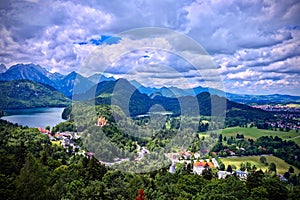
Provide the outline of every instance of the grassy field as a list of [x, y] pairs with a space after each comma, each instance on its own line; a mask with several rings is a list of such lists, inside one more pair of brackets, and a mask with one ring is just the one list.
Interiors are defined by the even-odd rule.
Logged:
[[51, 141], [52, 145], [55, 145], [60, 146], [60, 142], [58, 141]]
[[300, 146], [300, 136], [298, 137], [291, 139]]
[[[252, 166], [255, 165], [259, 171], [260, 168], [264, 173], [267, 168], [268, 170], [268, 166], [260, 162], [260, 156], [245, 156], [243, 157], [233, 157], [221, 158], [221, 160], [224, 164], [227, 170], [227, 166], [230, 164], [231, 165], [235, 165], [237, 169], [239, 169], [241, 163], [245, 163], [247, 162], [251, 163]], [[283, 174], [288, 170], [291, 165], [290, 165], [283, 160], [274, 156], [265, 156], [267, 161], [269, 164], [273, 162], [276, 166], [278, 175], [279, 174]], [[296, 174], [299, 174], [300, 170], [297, 168], [293, 166], [294, 169]]]
[[300, 104], [294, 104], [290, 103], [292, 104], [288, 104], [285, 106], [292, 108], [300, 108]]
[[300, 133], [296, 133], [296, 131], [294, 130], [290, 130], [289, 132], [279, 131], [274, 131], [268, 130], [258, 129], [254, 127], [253, 128], [235, 127], [231, 127], [229, 128], [223, 129], [222, 132], [223, 136], [236, 136], [238, 132], [238, 134], [243, 134], [246, 139], [250, 138], [255, 140], [256, 139], [262, 136], [277, 136], [285, 140], [291, 140], [295, 141], [299, 146], [300, 144], [300, 137], [296, 137], [299, 136], [300, 136]]

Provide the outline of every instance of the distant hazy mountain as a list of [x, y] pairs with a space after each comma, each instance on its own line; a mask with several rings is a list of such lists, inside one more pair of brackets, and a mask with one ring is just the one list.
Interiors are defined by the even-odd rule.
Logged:
[[65, 76], [57, 72], [53, 73], [48, 74], [48, 76], [47, 77], [51, 80], [56, 83], [64, 79]]
[[[0, 75], [0, 81], [23, 80], [29, 80], [40, 83], [46, 84], [64, 93], [66, 96], [71, 97], [74, 92], [76, 98], [83, 99], [82, 95], [76, 95], [79, 94], [85, 94], [89, 97], [95, 97], [95, 88], [97, 83], [103, 83], [103, 86], [111, 84], [105, 82], [112, 82], [116, 79], [112, 77], [106, 77], [100, 74], [95, 74], [87, 78], [82, 76], [76, 72], [72, 72], [66, 76], [59, 73], [51, 73], [41, 66], [33, 64], [18, 64], [10, 67], [7, 71], [5, 65], [0, 65], [0, 72], [3, 71]], [[175, 98], [187, 96], [195, 96], [204, 92], [208, 92], [211, 94], [225, 97], [226, 96], [229, 100], [250, 105], [254, 104], [289, 103], [300, 103], [300, 97], [296, 96], [273, 94], [275, 95], [245, 95], [226, 93], [220, 90], [200, 86], [193, 88], [183, 89], [175, 87], [164, 87], [160, 88], [150, 87], [146, 87], [134, 80], [131, 81], [127, 83], [137, 88], [140, 93], [148, 95], [151, 99], [159, 97], [159, 96], [171, 98]]]
[[75, 94], [84, 93], [93, 86], [95, 85], [94, 83], [86, 78], [75, 72], [71, 72], [71, 73], [64, 77], [62, 80], [56, 82], [59, 84], [59, 88], [66, 96], [71, 97], [74, 91]]
[[89, 80], [96, 84], [104, 81], [113, 81], [116, 79], [113, 77], [107, 77], [101, 74], [97, 74], [97, 73], [93, 75], [88, 77]]
[[221, 97], [225, 97], [232, 101], [244, 104], [252, 105], [271, 104], [276, 104], [280, 103], [284, 104], [289, 103], [300, 103], [300, 96], [284, 95], [279, 94], [263, 95], [247, 95], [227, 93], [217, 89], [205, 87], [201, 87], [201, 86], [193, 88], [183, 89], [175, 87], [164, 87], [160, 88], [146, 87], [136, 81], [130, 81], [130, 83], [136, 87], [140, 92], [148, 95], [153, 98], [159, 96], [169, 97], [171, 98], [187, 96], [195, 96], [203, 92], [207, 92], [213, 95], [217, 95]]
[[253, 95], [237, 94], [227, 93], [226, 95], [229, 100], [245, 104], [253, 105], [258, 104], [256, 105], [269, 104], [279, 104], [296, 103], [300, 103], [300, 96], [283, 95], [279, 94], [265, 95]]
[[0, 98], [0, 108], [5, 109], [18, 109], [23, 108], [44, 107], [61, 107], [65, 106], [70, 105], [71, 101], [63, 94], [52, 87], [51, 86], [27, 80], [14, 80], [12, 81], [4, 82], [0, 81], [0, 89], [1, 93]]
[[4, 64], [0, 64], [0, 73], [2, 73], [6, 72], [7, 69], [5, 65]]
[[134, 86], [130, 82], [125, 79], [119, 79], [115, 81], [105, 81], [100, 83], [93, 87], [84, 94], [78, 95], [75, 100], [86, 100], [90, 99], [92, 103], [101, 104], [115, 104], [121, 107], [124, 112], [128, 112], [129, 107], [129, 111], [128, 115], [134, 116], [147, 113], [152, 106], [158, 104], [164, 107], [165, 110], [171, 112], [175, 115], [179, 115], [183, 112], [193, 113], [196, 109], [193, 104], [193, 102], [198, 103], [200, 115], [211, 115], [212, 108], [212, 102], [217, 102], [214, 106], [221, 107], [216, 110], [222, 110], [221, 108], [229, 110], [234, 110], [235, 114], [237, 112], [242, 115], [247, 115], [247, 113], [252, 113], [253, 116], [260, 116], [262, 112], [265, 113], [265, 112], [259, 109], [255, 109], [251, 107], [246, 105], [233, 102], [225, 98], [216, 95], [212, 95], [207, 92], [200, 93], [195, 96], [183, 96], [175, 98], [163, 96], [163, 95], [152, 96], [152, 97], [142, 93]]
[[133, 80], [129, 82], [136, 87], [140, 92], [148, 95], [149, 96], [155, 96], [159, 95], [172, 98], [186, 96], [196, 96], [196, 95], [204, 92], [208, 92], [211, 94], [217, 95], [220, 96], [225, 96], [225, 92], [216, 89], [204, 87], [199, 86], [199, 87], [183, 89], [175, 87], [163, 87], [159, 88], [151, 87], [146, 87], [134, 80]]

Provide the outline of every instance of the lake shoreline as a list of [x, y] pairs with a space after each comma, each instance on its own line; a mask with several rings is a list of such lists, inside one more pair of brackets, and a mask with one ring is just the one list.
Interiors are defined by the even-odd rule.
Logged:
[[[68, 106], [48, 106], [44, 107], [29, 107], [21, 108], [23, 107], [18, 108], [14, 108], [4, 109], [2, 107], [2, 110], [4, 114], [3, 116], [6, 116], [8, 115], [5, 115], [7, 111], [8, 112], [12, 112], [20, 110], [27, 110], [36, 109], [40, 109], [55, 108], [64, 108], [64, 109]], [[2, 118], [1, 116], [0, 118]]]
[[61, 122], [62, 122], [66, 121], [62, 118], [62, 113], [65, 108], [66, 107], [36, 107], [36, 108], [14, 109], [4, 110], [5, 114], [5, 115], [0, 118], [7, 121], [8, 121], [12, 123], [16, 123], [19, 125], [31, 127], [36, 128], [40, 127], [44, 128], [47, 126], [53, 127]]

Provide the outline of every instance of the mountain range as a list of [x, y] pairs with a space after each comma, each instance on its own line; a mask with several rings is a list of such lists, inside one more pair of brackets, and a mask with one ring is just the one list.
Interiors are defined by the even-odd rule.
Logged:
[[159, 95], [152, 97], [140, 92], [132, 83], [125, 79], [120, 79], [113, 81], [104, 81], [99, 83], [86, 92], [86, 93], [74, 96], [73, 100], [87, 101], [97, 105], [103, 104], [120, 106], [127, 116], [136, 117], [134, 116], [143, 115], [149, 112], [149, 110], [158, 105], [162, 106], [163, 110], [156, 110], [159, 111], [166, 111], [171, 112], [173, 116], [186, 115], [190, 116], [195, 114], [198, 115], [207, 115], [222, 116], [228, 115], [233, 118], [238, 116], [249, 120], [259, 119], [263, 120], [272, 118], [272, 114], [260, 109], [253, 108], [247, 105], [234, 102], [222, 97], [205, 92], [200, 93], [195, 96], [183, 96], [175, 98], [162, 96]]
[[43, 68], [39, 65], [37, 65], [30, 63], [32, 64], [17, 64], [10, 67], [7, 71], [5, 66], [3, 65], [0, 66], [0, 72], [3, 71], [0, 75], [0, 81], [24, 80], [29, 80], [40, 83], [48, 85], [56, 89], [64, 94], [68, 97], [71, 97], [73, 93], [75, 87], [78, 92], [83, 93], [89, 89], [97, 83], [97, 77], [99, 81], [106, 80], [113, 80], [115, 79], [104, 77], [100, 77], [102, 76], [96, 74], [88, 78], [82, 76], [74, 71], [66, 75], [61, 74], [56, 72], [52, 73]]
[[[63, 93], [66, 97], [73, 98], [82, 98], [82, 94], [86, 94], [90, 97], [94, 95], [95, 96], [94, 90], [98, 83], [107, 82], [112, 82], [116, 81], [114, 77], [106, 77], [100, 74], [95, 74], [89, 77], [85, 77], [75, 72], [74, 71], [66, 75], [61, 74], [56, 72], [52, 73], [39, 65], [34, 64], [17, 64], [7, 69], [5, 65], [1, 64], [0, 67], [0, 81], [25, 80], [29, 80], [47, 85], [48, 85]], [[275, 104], [282, 103], [280, 104], [293, 103], [300, 103], [300, 97], [296, 96], [276, 94], [270, 95], [247, 95], [227, 93], [217, 89], [204, 87], [199, 86], [199, 87], [183, 89], [175, 87], [163, 87], [159, 88], [151, 87], [146, 87], [134, 80], [129, 83], [136, 88], [142, 94], [146, 94], [151, 98], [162, 97], [175, 98], [187, 96], [196, 96], [201, 93], [205, 92], [227, 98], [232, 101], [249, 105], [256, 104]]]
[[[117, 79], [104, 77], [99, 74], [93, 75], [91, 78], [82, 76], [76, 72], [72, 72], [67, 75], [62, 75], [58, 73], [51, 73], [38, 65], [31, 64], [25, 65], [21, 63], [10, 68], [0, 75], [0, 87], [1, 91], [0, 100], [0, 108], [4, 109], [12, 109], [36, 107], [66, 106], [71, 104], [70, 96], [75, 101], [83, 101], [90, 102], [97, 105], [101, 104], [114, 105], [118, 105], [124, 112], [128, 116], [134, 117], [146, 114], [150, 111], [165, 111], [171, 112], [173, 116], [188, 115], [203, 115], [226, 116], [227, 121], [234, 122], [237, 117], [245, 123], [249, 120], [252, 121], [257, 120], [262, 121], [274, 117], [271, 113], [229, 100], [223, 96], [215, 95], [224, 92], [208, 88], [199, 87], [185, 90], [173, 87], [171, 88], [151, 88], [145, 87], [135, 81], [129, 81], [125, 79]], [[160, 108], [157, 110], [153, 110], [153, 108]], [[76, 86], [74, 91], [74, 85]]]

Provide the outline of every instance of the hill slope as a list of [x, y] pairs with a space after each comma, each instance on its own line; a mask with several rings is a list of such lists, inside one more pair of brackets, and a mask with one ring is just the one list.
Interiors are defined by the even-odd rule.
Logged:
[[[260, 109], [256, 109], [246, 105], [233, 102], [223, 97], [220, 97], [216, 95], [211, 95], [207, 92], [202, 92], [195, 97], [189, 96], [185, 96], [177, 98], [172, 98], [158, 95], [152, 98], [142, 93], [128, 81], [125, 79], [119, 79], [115, 81], [105, 81], [98, 84], [84, 94], [76, 96], [73, 100], [91, 100], [98, 105], [101, 104], [112, 104], [120, 106], [127, 115], [134, 116], [144, 114], [146, 114], [152, 106], [157, 104], [162, 106], [164, 110], [172, 112], [174, 116], [185, 114], [181, 112], [189, 113], [189, 115], [193, 113], [207, 116], [212, 115], [224, 115], [224, 111], [227, 110], [227, 116], [235, 119], [238, 117], [245, 119], [242, 121], [258, 119], [262, 121], [267, 118], [272, 118], [272, 114]], [[220, 111], [223, 113], [215, 113]], [[197, 106], [200, 110], [197, 111]], [[198, 102], [198, 105], [194, 104]]]
[[71, 72], [71, 73], [65, 76], [62, 80], [56, 82], [59, 84], [59, 90], [65, 94], [66, 96], [71, 97], [74, 91], [75, 94], [80, 93], [84, 93], [94, 85], [95, 85], [94, 83], [86, 78], [75, 72]]
[[26, 80], [14, 80], [16, 81], [0, 82], [0, 89], [1, 93], [0, 98], [0, 107], [3, 109], [16, 109], [23, 108], [44, 107], [61, 107], [66, 106], [70, 104], [70, 100], [61, 93], [56, 90], [52, 87], [47, 85]]

